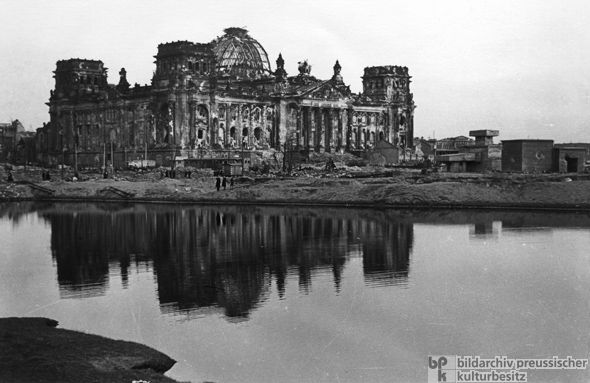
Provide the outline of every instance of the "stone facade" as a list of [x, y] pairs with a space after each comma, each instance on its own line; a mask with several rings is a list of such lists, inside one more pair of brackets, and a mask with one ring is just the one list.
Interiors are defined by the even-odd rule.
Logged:
[[118, 85], [108, 84], [107, 69], [99, 60], [71, 59], [56, 62], [55, 85], [49, 101], [50, 123], [43, 128], [45, 158], [50, 162], [59, 162], [63, 151], [66, 162], [95, 166], [112, 163], [120, 165], [127, 161], [142, 159], [156, 160], [157, 165], [168, 166], [176, 155], [191, 158], [214, 157], [229, 150], [250, 151], [267, 149], [284, 150], [285, 144], [305, 155], [311, 152], [350, 152], [362, 155], [381, 139], [401, 147], [412, 146], [414, 106], [407, 67], [393, 66], [366, 67], [364, 71], [362, 92], [354, 95], [343, 81], [339, 61], [334, 64], [332, 79], [320, 80], [311, 75], [311, 66], [306, 61], [300, 62], [297, 76], [289, 76], [284, 69], [284, 61], [280, 53], [273, 72], [265, 49], [242, 28], [227, 28], [223, 36], [204, 44], [182, 41], [160, 44], [155, 59], [156, 68], [150, 85], [129, 84], [125, 68], [120, 70]]

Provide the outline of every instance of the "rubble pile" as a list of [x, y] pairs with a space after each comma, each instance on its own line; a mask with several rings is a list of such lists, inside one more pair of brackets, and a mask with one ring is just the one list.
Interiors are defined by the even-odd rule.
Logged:
[[2, 182], [4, 183], [0, 183], [0, 199], [11, 199], [18, 198], [21, 196], [21, 192], [16, 189], [13, 184], [9, 184]]

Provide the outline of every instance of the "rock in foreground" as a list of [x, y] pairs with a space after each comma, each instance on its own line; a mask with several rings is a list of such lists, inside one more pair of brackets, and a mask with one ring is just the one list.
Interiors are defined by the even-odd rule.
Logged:
[[143, 345], [131, 342], [110, 339], [95, 335], [57, 328], [57, 321], [45, 318], [0, 318], [0, 381], [20, 383], [37, 382], [57, 382], [64, 383], [93, 382], [100, 383], [137, 381], [171, 383], [176, 381], [161, 375], [174, 365], [175, 361], [162, 353]]

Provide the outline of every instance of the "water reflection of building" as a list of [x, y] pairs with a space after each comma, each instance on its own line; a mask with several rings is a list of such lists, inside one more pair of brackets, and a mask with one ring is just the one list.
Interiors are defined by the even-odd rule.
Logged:
[[[108, 262], [108, 250], [106, 246], [106, 242], [93, 240], [100, 237], [106, 226], [102, 225], [93, 226], [93, 221], [76, 214], [67, 213], [51, 216], [51, 223], [52, 227], [51, 238], [52, 253], [57, 265], [57, 275], [60, 288], [60, 298], [79, 297], [85, 297], [103, 295], [107, 288], [109, 267]], [[105, 216], [97, 217], [97, 221], [104, 220]]]
[[375, 286], [394, 284], [405, 284], [408, 278], [410, 253], [413, 242], [413, 227], [411, 224], [398, 222], [386, 222], [382, 225], [378, 225], [374, 222], [370, 222], [370, 231], [374, 235], [367, 238], [363, 245], [363, 267], [366, 283]]
[[158, 285], [158, 296], [163, 313], [187, 315], [210, 311], [210, 307], [220, 307], [231, 321], [246, 320], [250, 312], [268, 298], [274, 280], [279, 298], [284, 296], [288, 279], [298, 278], [299, 289], [304, 293], [308, 291], [316, 274], [332, 273], [336, 292], [340, 291], [341, 277], [348, 257], [356, 249], [362, 249], [365, 278], [369, 285], [399, 284], [407, 279], [409, 258], [413, 237], [412, 225], [382, 214], [351, 218], [350, 212], [325, 214], [273, 208], [265, 209], [248, 207], [206, 208], [198, 207], [187, 209], [169, 207], [143, 206], [133, 209], [127, 208], [120, 211], [85, 210], [76, 212], [47, 212], [42, 214], [52, 223], [52, 248], [58, 271], [58, 278], [63, 294], [84, 292], [88, 295], [104, 292], [110, 275], [119, 274], [125, 287], [130, 263], [141, 258], [152, 265]]
[[498, 239], [501, 226], [501, 222], [496, 222], [489, 220], [486, 221], [478, 220], [472, 224], [469, 229], [469, 234], [470, 238], [475, 238], [485, 240]]
[[52, 254], [56, 262], [61, 298], [76, 297], [84, 297], [102, 295], [106, 291], [110, 273], [117, 264], [124, 288], [128, 282], [128, 271], [131, 260], [131, 255], [147, 253], [149, 244], [145, 242], [143, 232], [140, 227], [135, 227], [134, 222], [142, 218], [137, 215], [122, 214], [115, 206], [111, 206], [112, 211], [106, 210], [97, 210], [95, 205], [80, 205], [75, 211], [53, 207], [39, 213], [51, 223], [51, 244]]

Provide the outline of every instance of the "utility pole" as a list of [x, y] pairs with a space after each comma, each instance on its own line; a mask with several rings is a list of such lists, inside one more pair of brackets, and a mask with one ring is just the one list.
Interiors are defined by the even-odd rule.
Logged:
[[63, 141], [63, 131], [60, 131], [61, 147], [62, 155], [61, 174], [61, 179], [63, 182], [64, 178], [64, 169], [65, 157], [65, 153]]
[[175, 148], [173, 143], [172, 145], [172, 147], [171, 162], [172, 160], [171, 165], [171, 170], [174, 170], [175, 160]]
[[288, 145], [289, 139], [287, 139], [284, 144], [283, 164], [283, 172], [287, 172], [288, 173], [287, 157], [288, 149]]
[[14, 149], [13, 147], [14, 155], [14, 163], [15, 169], [16, 171], [17, 159], [17, 138], [18, 126], [13, 120], [12, 125], [14, 128]]
[[245, 160], [244, 155], [244, 141], [242, 137], [241, 153], [242, 167], [242, 175], [244, 175], [244, 164]]

